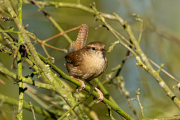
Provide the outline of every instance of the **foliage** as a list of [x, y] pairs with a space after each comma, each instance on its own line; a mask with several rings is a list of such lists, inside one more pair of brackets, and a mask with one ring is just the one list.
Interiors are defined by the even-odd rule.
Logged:
[[[51, 119], [92, 119], [97, 120], [99, 115], [102, 120], [115, 119], [146, 119], [156, 117], [156, 119], [180, 119], [180, 116], [175, 114], [180, 108], [180, 102], [176, 90], [171, 90], [171, 86], [179, 89], [179, 81], [163, 68], [166, 64], [159, 65], [152, 60], [145, 48], [147, 47], [144, 42], [147, 35], [149, 34], [146, 24], [147, 20], [136, 14], [132, 14], [134, 24], [139, 25], [136, 29], [131, 23], [116, 13], [111, 14], [103, 13], [99, 10], [102, 3], [98, 2], [91, 2], [77, 1], [77, 3], [67, 2], [62, 2], [26, 0], [20, 0], [16, 1], [4, 0], [1, 6], [1, 23], [0, 30], [1, 34], [0, 53], [1, 57], [0, 68], [0, 81], [5, 91], [11, 91], [16, 97], [6, 93], [0, 92], [0, 102], [1, 100], [0, 113], [4, 120], [10, 118], [4, 105], [9, 104], [13, 110], [17, 105], [17, 112], [13, 112], [18, 120], [27, 119], [42, 119], [46, 118]], [[81, 24], [86, 22], [90, 27], [89, 34], [87, 42], [94, 41], [100, 41], [104, 43], [108, 46], [108, 53], [107, 57], [109, 62], [108, 70], [104, 73], [104, 78], [101, 77], [94, 80], [103, 93], [105, 97], [102, 102], [98, 104], [94, 103], [91, 96], [98, 98], [100, 96], [87, 84], [83, 92], [75, 93], [75, 86], [81, 86], [81, 83], [68, 76], [64, 64], [64, 58], [70, 45], [77, 35], [77, 30]], [[172, 109], [172, 114], [165, 116], [166, 110], [161, 112], [163, 116], [158, 117], [160, 114], [158, 110], [153, 112], [149, 108], [143, 107], [154, 103], [154, 109], [156, 109], [156, 98], [151, 95], [146, 95], [153, 87], [157, 87], [161, 90], [154, 95], [163, 93], [164, 97], [161, 105], [157, 106], [163, 110], [162, 106], [168, 106], [167, 110]], [[167, 32], [158, 31], [160, 27], [156, 27], [151, 21], [152, 26], [149, 29], [159, 35], [179, 45], [177, 38]], [[139, 89], [138, 85], [133, 84], [130, 88], [124, 85], [133, 82], [128, 82], [128, 75], [132, 80], [138, 75], [137, 68], [141, 75], [138, 79], [141, 79], [142, 84]], [[41, 15], [40, 20], [36, 22], [35, 16], [31, 14]], [[59, 16], [53, 15], [53, 11], [58, 11]], [[30, 111], [28, 118], [25, 114], [26, 110]], [[169, 79], [174, 80], [173, 84], [167, 80], [167, 75]], [[120, 105], [124, 104], [124, 101], [127, 103], [120, 109]], [[116, 99], [117, 95], [121, 95], [120, 99]], [[133, 99], [137, 101], [137, 104], [133, 103]], [[36, 11], [36, 5], [38, 8], [38, 14]], [[158, 81], [152, 83], [146, 81]], [[108, 90], [113, 87], [117, 89]], [[79, 19], [78, 15], [83, 15]], [[16, 84], [9, 86], [13, 82]], [[149, 102], [144, 98], [149, 98]], [[33, 13], [29, 12], [30, 8]], [[96, 22], [92, 23], [95, 18]], [[131, 95], [132, 91], [135, 96]], [[23, 14], [25, 12], [30, 14]], [[19, 95], [17, 99], [18, 90]], [[93, 29], [96, 29], [95, 33]], [[156, 92], [152, 90], [152, 93]], [[87, 3], [91, 6], [86, 5]], [[44, 57], [46, 54], [47, 58]], [[160, 53], [160, 51], [155, 51]], [[125, 97], [126, 99], [122, 101]]]

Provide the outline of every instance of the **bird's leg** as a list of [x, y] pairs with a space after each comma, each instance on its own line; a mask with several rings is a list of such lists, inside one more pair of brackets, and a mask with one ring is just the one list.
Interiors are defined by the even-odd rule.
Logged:
[[77, 85], [76, 92], [80, 92], [81, 90], [85, 88], [85, 84], [84, 81], [83, 81], [72, 76], [69, 76], [72, 78], [76, 80], [81, 83], [81, 86], [79, 90]]
[[[100, 96], [98, 99], [98, 101], [93, 101], [96, 103], [98, 103], [102, 101], [104, 97], [102, 92], [97, 88], [96, 87], [94, 88], [96, 91]], [[88, 83], [92, 86], [93, 86], [89, 81], [85, 81]]]

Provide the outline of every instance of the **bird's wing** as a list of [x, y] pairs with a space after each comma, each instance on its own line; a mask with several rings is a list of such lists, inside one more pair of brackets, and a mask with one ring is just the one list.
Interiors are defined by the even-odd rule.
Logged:
[[75, 52], [69, 54], [65, 56], [65, 61], [66, 59], [67, 63], [73, 64], [75, 66], [79, 66], [81, 64], [83, 57], [82, 59], [82, 55], [80, 58], [80, 52], [79, 51], [75, 51]]

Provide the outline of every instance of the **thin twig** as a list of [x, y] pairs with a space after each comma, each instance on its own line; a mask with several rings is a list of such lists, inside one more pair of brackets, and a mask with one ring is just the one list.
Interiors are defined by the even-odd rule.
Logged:
[[45, 43], [50, 41], [54, 39], [67, 33], [81, 28], [81, 26], [80, 26], [73, 28], [66, 31], [60, 33], [54, 36], [43, 41], [44, 43], [45, 41]]
[[33, 116], [34, 120], [36, 120], [35, 114], [34, 111], [33, 106], [31, 102], [29, 102], [29, 106], [33, 114]]
[[[57, 77], [55, 74], [53, 74], [49, 67], [44, 64], [38, 56], [33, 44], [32, 44], [30, 39], [26, 33], [24, 32], [26, 31], [22, 25], [19, 21], [16, 14], [15, 13], [9, 1], [10, 0], [6, 0], [5, 2], [4, 0], [5, 5], [8, 9], [8, 11], [11, 15], [12, 19], [13, 17], [14, 22], [21, 33], [24, 41], [27, 43], [27, 46], [35, 63], [39, 68], [41, 70], [42, 70], [49, 81], [50, 82], [51, 82], [56, 90], [57, 93], [62, 96], [71, 107], [75, 105], [73, 104], [76, 104], [76, 102], [74, 98], [71, 94], [72, 93], [67, 92], [67, 88], [63, 87], [61, 86], [64, 86], [61, 82]], [[74, 110], [74, 111], [79, 118], [82, 119], [88, 119], [88, 116], [82, 111], [80, 107], [76, 107]], [[87, 116], [86, 118], [83, 116]]]
[[[47, 6], [55, 6], [57, 8], [64, 8], [62, 7], [69, 8], [74, 8], [82, 10], [87, 12], [90, 13], [94, 14], [95, 13], [94, 10], [93, 10], [90, 8], [81, 4], [77, 3], [73, 3], [59, 2], [45, 1], [36, 1], [39, 5], [43, 5], [44, 7]], [[117, 22], [117, 18], [114, 16], [110, 14], [102, 13], [101, 13], [103, 17], [108, 18], [106, 19], [116, 20]], [[25, 0], [24, 0], [24, 4], [32, 4], [32, 2]]]
[[111, 120], [117, 120], [113, 117], [111, 108], [108, 106], [107, 105], [108, 109], [108, 113], [109, 112], [108, 116], [110, 116]]
[[46, 42], [39, 40], [41, 39], [36, 38], [33, 36], [29, 34], [28, 35], [28, 36], [35, 40], [37, 40], [37, 43], [38, 41], [41, 45], [44, 51], [49, 58], [50, 56], [47, 51], [45, 47], [46, 46], [53, 49], [61, 51], [65, 53], [67, 53], [67, 51], [68, 50], [64, 49], [57, 48], [48, 44], [46, 44]]
[[[172, 79], [179, 83], [179, 81], [174, 77], [166, 71], [163, 69], [160, 70], [162, 71]], [[160, 68], [160, 66], [158, 65], [149, 58], [148, 59], [149, 61], [158, 68]]]
[[140, 22], [141, 22], [140, 31], [138, 41], [139, 45], [142, 37], [143, 29], [144, 24], [143, 19], [142, 17], [136, 14], [133, 14], [134, 17], [138, 17], [137, 18], [136, 20]]
[[136, 117], [138, 119], [136, 120], [140, 120], [138, 116], [136, 111], [131, 103], [131, 100], [129, 98], [129, 93], [125, 88], [125, 83], [123, 79], [123, 77], [119, 76], [116, 77], [118, 83], [117, 87], [118, 87], [120, 93], [123, 92], [126, 98], [129, 105], [129, 107], [132, 111]]
[[1, 79], [0, 78], [0, 83], [4, 85], [6, 85], [6, 83]]
[[[80, 88], [81, 84], [81, 83], [76, 80], [75, 80], [69, 76], [67, 75], [62, 71], [54, 65], [48, 60], [43, 57], [42, 55], [38, 54], [42, 61], [43, 61], [50, 65], [52, 68], [53, 69], [59, 74], [61, 75], [61, 77], [79, 86]], [[120, 115], [127, 119], [128, 120], [132, 120], [132, 118], [120, 108], [115, 104], [111, 102], [105, 98], [103, 100], [104, 103], [109, 105], [112, 109]], [[99, 94], [97, 92], [93, 91], [92, 94], [94, 96], [97, 98], [99, 98]], [[90, 92], [91, 90], [91, 88], [90, 87], [86, 85], [84, 90], [87, 90], [85, 91]]]
[[[58, 115], [56, 111], [53, 111], [47, 110], [43, 108], [37, 106], [33, 106], [35, 113], [45, 116], [51, 118], [53, 118], [53, 116], [51, 115], [56, 114], [59, 116], [60, 116], [64, 113], [62, 112], [64, 111], [58, 112]], [[3, 101], [3, 104], [10, 104], [12, 106], [18, 106], [18, 101], [17, 100], [7, 96], [0, 94], [0, 101]], [[24, 109], [31, 111], [31, 109], [29, 107], [28, 103], [24, 101], [23, 108]]]
[[0, 107], [0, 115], [2, 116], [3, 120], [8, 120], [6, 115], [5, 111], [3, 111]]
[[[176, 97], [175, 96], [175, 95], [164, 81], [160, 76], [158, 72], [154, 70], [150, 63], [149, 62], [148, 58], [144, 53], [141, 48], [139, 43], [137, 41], [132, 31], [130, 26], [129, 26], [127, 22], [122, 22], [122, 18], [120, 18], [116, 13], [115, 15], [119, 20], [119, 21], [124, 27], [128, 34], [131, 40], [135, 47], [136, 51], [136, 53], [135, 58], [137, 62], [137, 63], [135, 64], [140, 66], [154, 77], [162, 88], [163, 88], [167, 95], [169, 96], [179, 109], [180, 109], [180, 100]], [[142, 58], [142, 62], [141, 60]]]
[[68, 49], [63, 49], [57, 48], [48, 44], [45, 44], [43, 45], [53, 49], [61, 51], [65, 53], [69, 52], [66, 50]]
[[59, 118], [58, 119], [58, 120], [62, 120], [65, 116], [67, 116], [69, 112], [71, 112], [74, 108], [75, 110], [75, 106], [76, 107], [84, 101], [88, 99], [90, 96], [89, 94], [84, 97], [86, 98], [84, 98], [77, 103], [72, 107], [65, 113]]
[[26, 91], [26, 94], [35, 101], [43, 108], [46, 109], [50, 109], [50, 107], [48, 105], [35, 95], [29, 91]]
[[110, 73], [106, 74], [106, 80], [103, 82], [102, 83], [103, 85], [110, 82], [119, 75], [121, 71], [123, 66], [125, 63], [126, 59], [128, 59], [128, 58], [133, 56], [134, 55], [129, 55], [129, 51], [127, 51], [126, 55], [121, 62], [121, 63], [116, 66], [117, 67], [112, 68]]
[[44, 45], [45, 44], [41, 44], [42, 47], [44, 51], [47, 56], [47, 57], [51, 57], [48, 53]]
[[139, 89], [135, 91], [136, 95], [137, 95], [137, 99], [135, 100], [137, 100], [141, 110], [142, 117], [145, 118], [142, 104], [141, 105], [139, 94], [140, 96], [140, 87]]
[[[39, 3], [34, 0], [31, 0], [33, 4], [34, 3], [44, 14], [52, 23], [61, 33], [65, 31], [60, 27], [60, 25], [58, 25], [58, 23], [51, 17], [49, 13], [42, 8], [39, 4]], [[63, 35], [68, 42], [71, 43], [72, 43], [72, 41], [68, 35], [67, 34], [63, 34]]]
[[133, 47], [134, 49], [134, 45], [127, 40], [126, 38], [116, 31], [114, 32], [119, 36], [126, 42], [131, 46], [129, 47]]

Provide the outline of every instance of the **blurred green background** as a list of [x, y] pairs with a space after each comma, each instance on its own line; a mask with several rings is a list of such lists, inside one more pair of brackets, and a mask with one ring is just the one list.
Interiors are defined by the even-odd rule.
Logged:
[[[165, 64], [164, 69], [165, 70], [179, 80], [180, 76], [179, 72], [180, 66], [180, 31], [180, 13], [179, 15], [180, 7], [180, 0], [175, 0], [171, 1], [167, 0], [126, 0], [90, 0], [86, 1], [82, 0], [80, 4], [90, 7], [91, 2], [95, 2], [98, 11], [109, 14], [116, 13], [126, 21], [127, 21], [132, 28], [134, 35], [138, 38], [140, 27], [140, 23], [136, 21], [132, 14], [135, 13], [143, 17], [144, 23], [144, 29], [141, 42], [141, 47], [145, 54], [152, 60], [159, 65], [163, 63]], [[127, 60], [121, 72], [125, 82], [125, 88], [130, 92], [130, 98], [136, 98], [136, 95], [134, 91], [140, 88], [140, 96], [141, 102], [144, 108], [144, 113], [146, 117], [153, 118], [168, 117], [179, 114], [179, 110], [152, 76], [146, 72], [141, 67], [137, 66], [134, 58], [130, 56]], [[46, 7], [45, 8], [58, 23], [62, 27], [64, 31], [83, 24], [87, 24], [89, 28], [87, 43], [95, 41], [102, 41], [106, 46], [106, 50], [116, 39], [109, 30], [103, 27], [96, 30], [94, 29], [103, 22], [99, 21], [96, 21], [94, 15], [90, 13], [78, 9], [70, 8], [56, 8], [52, 6]], [[43, 40], [51, 37], [59, 33], [59, 32], [41, 12], [38, 12], [38, 9], [35, 5], [27, 4], [23, 6], [23, 25], [29, 24], [28, 31], [34, 32], [39, 39]], [[127, 51], [121, 44], [115, 46], [112, 52], [106, 54], [109, 62], [108, 67], [105, 74], [110, 72], [112, 68], [118, 65], [124, 57]], [[136, 119], [129, 107], [126, 99], [124, 95], [119, 93], [117, 89], [114, 85], [106, 85], [107, 88], [110, 94], [121, 108], [131, 116]], [[0, 74], [0, 79], [4, 81], [6, 85], [0, 84], [0, 93], [13, 98], [18, 99], [18, 86], [4, 76], [5, 75]], [[65, 62], [64, 57], [67, 53], [60, 52], [46, 47], [49, 54], [55, 58], [55, 65], [67, 74], [67, 71], [64, 65]], [[93, 105], [93, 109], [99, 116], [101, 120], [111, 120], [107, 115], [108, 111], [103, 103]], [[49, 42], [53, 46], [60, 48], [69, 49], [69, 44], [63, 36], [61, 36]], [[12, 63], [12, 56], [10, 56], [0, 52], [0, 62], [11, 71], [17, 73], [16, 69], [11, 69]], [[180, 99], [179, 89], [172, 89], [172, 85], [178, 84], [162, 72], [160, 72], [160, 75], [176, 95]], [[128, 36], [121, 25], [116, 21], [106, 19], [109, 24], [116, 30], [128, 39]], [[9, 105], [1, 104], [0, 108], [4, 110], [10, 120], [14, 117], [12, 113], [17, 113], [17, 107], [10, 107]], [[76, 40], [79, 29], [66, 34], [73, 40]], [[23, 75], [25, 76], [31, 73], [32, 71], [28, 69], [28, 65], [24, 62], [23, 69]], [[35, 44], [36, 50], [45, 57], [47, 57], [44, 52], [40, 44]], [[137, 101], [132, 101], [132, 103], [139, 116], [142, 116]], [[8, 21], [5, 23], [1, 18], [0, 24], [7, 28], [12, 25], [14, 25], [13, 22]], [[32, 120], [32, 113], [25, 110], [24, 112], [25, 120]], [[30, 101], [35, 105], [39, 105], [25, 94], [25, 101]], [[39, 91], [47, 94], [47, 95], [51, 94], [47, 90], [35, 88]], [[78, 1], [66, 0], [62, 0], [58, 2], [76, 3]], [[36, 114], [37, 120], [46, 119], [43, 116]], [[112, 112], [116, 119], [121, 119], [117, 113]], [[70, 85], [75, 89], [76, 85]], [[90, 97], [89, 101], [93, 101]], [[153, 67], [158, 70], [154, 65]], [[0, 7], [3, 7], [2, 3]], [[0, 120], [2, 120], [1, 115]], [[1, 41], [3, 41], [1, 37]]]

